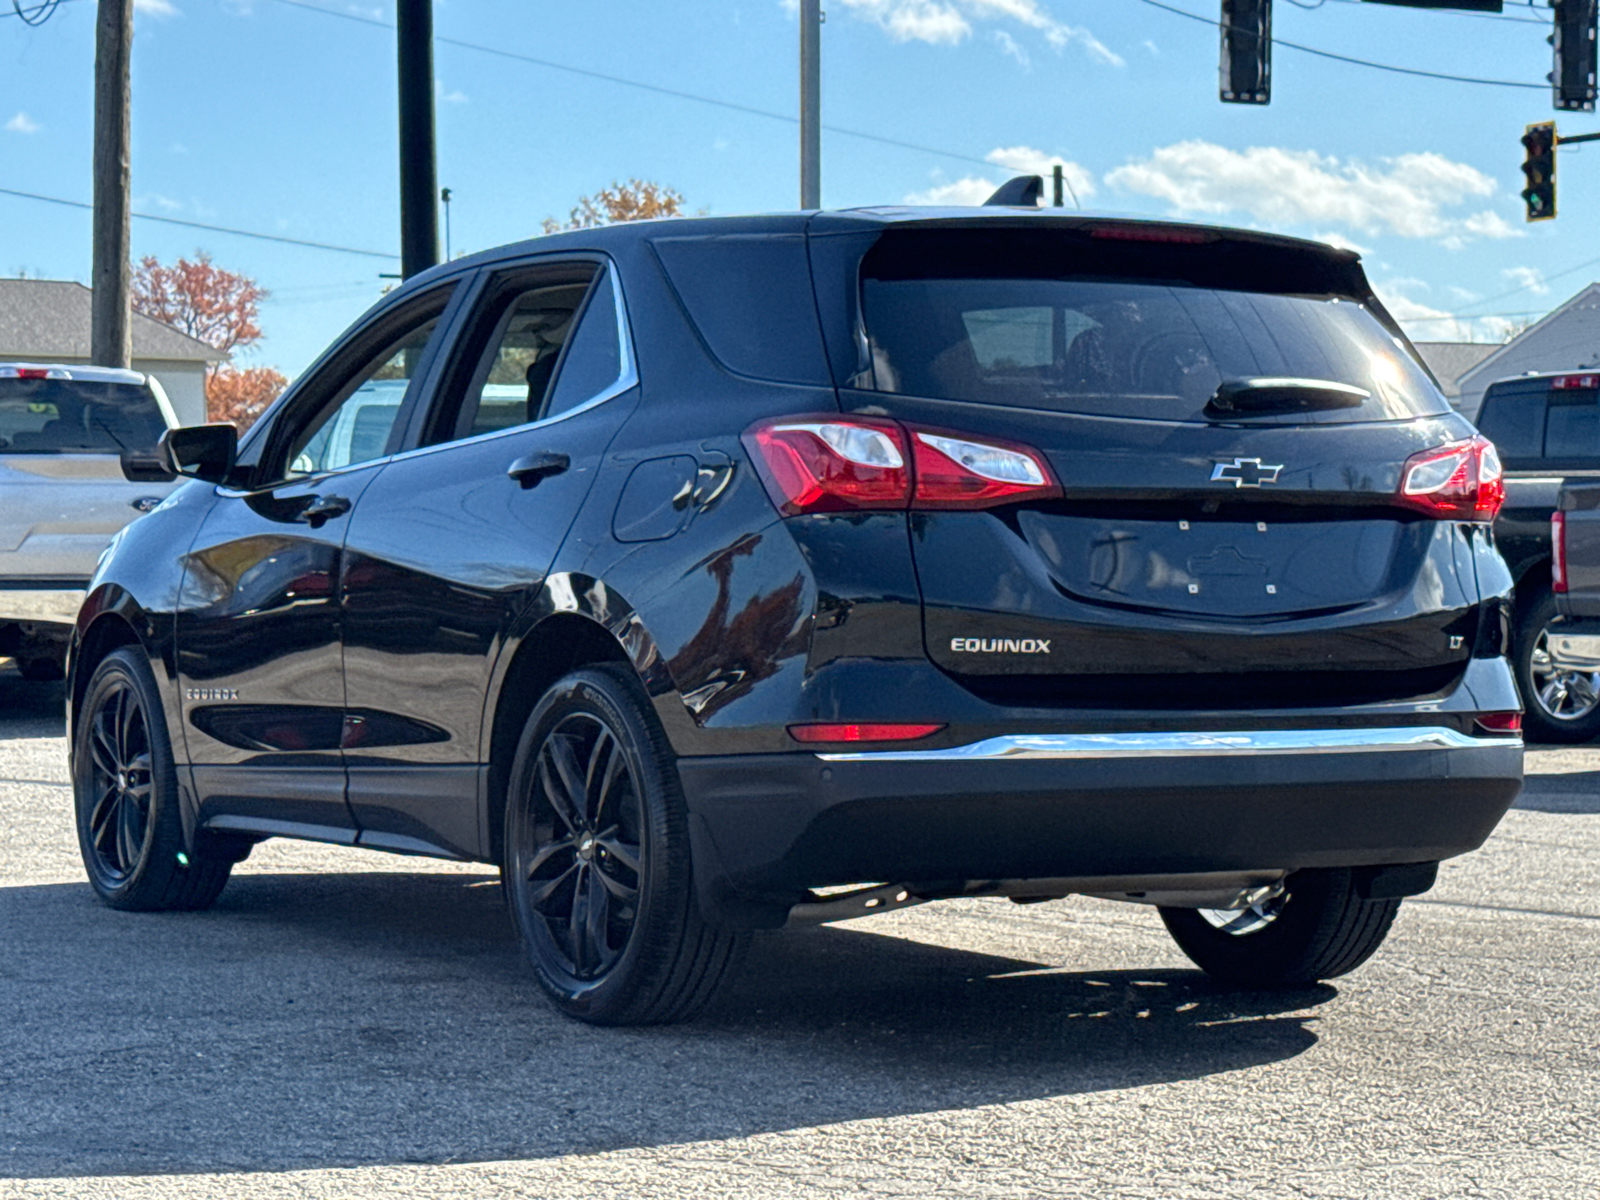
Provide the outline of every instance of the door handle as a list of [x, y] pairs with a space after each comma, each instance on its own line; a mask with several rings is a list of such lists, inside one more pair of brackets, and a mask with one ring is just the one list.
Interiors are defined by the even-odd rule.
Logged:
[[351, 509], [350, 501], [342, 496], [314, 496], [304, 509], [297, 515], [296, 519], [317, 528], [330, 519], [343, 515]]
[[508, 477], [519, 482], [524, 490], [533, 488], [544, 478], [564, 473], [571, 463], [568, 455], [551, 452], [537, 452], [520, 458], [513, 462], [507, 470]]

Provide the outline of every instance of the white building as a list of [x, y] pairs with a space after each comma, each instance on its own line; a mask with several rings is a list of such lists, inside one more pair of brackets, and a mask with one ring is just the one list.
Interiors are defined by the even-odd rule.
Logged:
[[[91, 289], [77, 282], [24, 279], [0, 279], [0, 361], [24, 361], [67, 364], [89, 364], [91, 340]], [[206, 421], [205, 378], [209, 366], [226, 360], [227, 355], [167, 325], [136, 313], [132, 314], [132, 369], [156, 376], [169, 398], [180, 425], [200, 425]]]
[[1457, 407], [1470, 418], [1475, 420], [1485, 391], [1493, 382], [1522, 374], [1600, 368], [1600, 283], [1593, 283], [1516, 337], [1501, 346], [1459, 377], [1457, 384], [1460, 395]]

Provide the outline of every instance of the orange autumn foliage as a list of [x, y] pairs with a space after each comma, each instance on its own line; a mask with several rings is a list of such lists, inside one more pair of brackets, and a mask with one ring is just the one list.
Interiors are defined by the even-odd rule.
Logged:
[[213, 370], [208, 376], [206, 384], [207, 419], [212, 422], [226, 422], [234, 424], [241, 433], [248, 429], [283, 390], [287, 383], [285, 377], [275, 369], [263, 367], [240, 369], [224, 365]]

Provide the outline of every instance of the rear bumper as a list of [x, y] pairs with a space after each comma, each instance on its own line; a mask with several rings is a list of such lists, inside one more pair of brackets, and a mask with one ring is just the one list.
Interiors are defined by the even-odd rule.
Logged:
[[703, 904], [730, 920], [770, 924], [808, 888], [863, 882], [940, 884], [972, 880], [1088, 879], [1427, 862], [1459, 855], [1481, 846], [1521, 789], [1523, 748], [1519, 739], [1471, 737], [1441, 726], [1378, 729], [1024, 736], [994, 739], [947, 750], [725, 756], [679, 760]]
[[61, 580], [42, 581], [37, 584], [18, 579], [0, 579], [0, 623], [20, 622], [61, 625], [71, 630], [86, 594], [87, 581]]

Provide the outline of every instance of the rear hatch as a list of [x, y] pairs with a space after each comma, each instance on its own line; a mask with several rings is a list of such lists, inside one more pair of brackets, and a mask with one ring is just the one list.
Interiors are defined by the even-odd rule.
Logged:
[[914, 511], [909, 520], [930, 658], [973, 690], [998, 702], [1152, 708], [1310, 706], [1418, 697], [1447, 691], [1463, 672], [1475, 637], [1478, 594], [1461, 525], [1416, 511], [1399, 497], [1408, 458], [1472, 436], [1364, 294], [1329, 290], [1327, 263], [1314, 249], [1263, 249], [1202, 232], [1114, 224], [1095, 231], [889, 231], [861, 265], [862, 370], [841, 393], [846, 411], [892, 417], [912, 426], [1022, 444], [1041, 452], [1060, 491], [976, 511]]
[[172, 489], [170, 484], [130, 483], [123, 475], [119, 459], [123, 448], [150, 451], [169, 423], [160, 403], [146, 384], [71, 378], [71, 369], [46, 370], [0, 368], [0, 579], [81, 584], [93, 574], [99, 555], [115, 533]]

